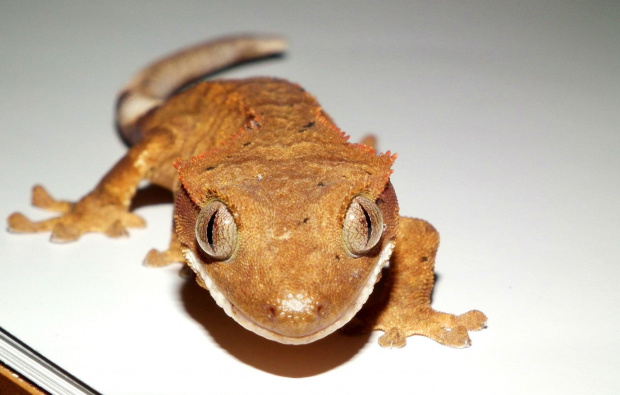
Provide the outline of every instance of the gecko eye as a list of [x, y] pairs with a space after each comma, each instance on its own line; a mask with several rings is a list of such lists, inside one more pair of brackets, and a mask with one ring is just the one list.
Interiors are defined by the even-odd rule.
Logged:
[[228, 208], [222, 201], [214, 199], [209, 202], [200, 212], [197, 219], [195, 230], [198, 243], [203, 251], [211, 257], [218, 260], [225, 260], [230, 258], [235, 250], [238, 240], [238, 231], [236, 223], [232, 214]]
[[383, 221], [380, 209], [373, 201], [361, 195], [357, 195], [352, 200], [345, 214], [343, 225], [343, 239], [345, 246], [350, 254], [355, 257], [363, 255], [373, 248], [378, 242], [381, 236], [383, 229]]

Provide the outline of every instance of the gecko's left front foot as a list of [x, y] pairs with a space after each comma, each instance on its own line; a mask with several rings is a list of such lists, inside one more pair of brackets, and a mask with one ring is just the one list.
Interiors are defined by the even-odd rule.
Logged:
[[467, 331], [479, 331], [485, 327], [487, 319], [482, 312], [475, 310], [470, 311], [461, 315], [456, 315], [439, 312], [429, 308], [401, 315], [396, 318], [389, 319], [377, 324], [376, 328], [386, 332], [379, 339], [379, 344], [384, 347], [392, 347], [399, 348], [405, 346], [407, 337], [415, 335], [422, 335], [430, 338], [444, 345], [457, 348], [470, 347], [471, 341]]
[[380, 330], [386, 332], [379, 339], [379, 344], [384, 347], [402, 348], [406, 343], [406, 338], [415, 335], [423, 335], [445, 345], [457, 348], [467, 347], [472, 344], [467, 331], [479, 331], [486, 326], [487, 318], [482, 312], [475, 310], [459, 315], [448, 314], [433, 310], [429, 304], [434, 281], [434, 261], [439, 242], [439, 236], [435, 229], [426, 221], [401, 217], [399, 221], [399, 228], [394, 252], [390, 260], [389, 273], [383, 288], [378, 289], [378, 300], [364, 308], [348, 331], [369, 330]]

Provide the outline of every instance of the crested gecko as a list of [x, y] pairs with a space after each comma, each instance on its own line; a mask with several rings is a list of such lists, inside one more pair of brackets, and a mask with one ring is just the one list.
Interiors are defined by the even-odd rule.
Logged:
[[[208, 290], [219, 306], [243, 327], [271, 340], [287, 344], [303, 344], [318, 340], [344, 326], [353, 331], [381, 330], [380, 346], [403, 347], [408, 336], [423, 335], [452, 348], [470, 346], [469, 332], [484, 329], [487, 316], [475, 309], [459, 316], [435, 311], [429, 306], [434, 277], [434, 261], [439, 241], [437, 232], [427, 221], [399, 216], [399, 206], [390, 177], [395, 156], [389, 152], [376, 154], [372, 137], [353, 145], [312, 96], [297, 84], [274, 78], [202, 81], [188, 87], [189, 83], [213, 72], [244, 61], [283, 53], [287, 42], [276, 36], [234, 36], [211, 41], [174, 53], [146, 67], [125, 86], [118, 98], [116, 119], [119, 130], [130, 145], [129, 152], [114, 165], [93, 190], [75, 203], [53, 199], [41, 185], [32, 188], [32, 205], [61, 213], [56, 217], [34, 223], [18, 212], [10, 215], [7, 226], [11, 232], [51, 232], [52, 242], [71, 242], [88, 232], [102, 232], [111, 237], [127, 236], [127, 228], [145, 226], [143, 219], [129, 211], [131, 201], [142, 179], [171, 190], [174, 195], [174, 227], [167, 251], [150, 250], [145, 259], [146, 266], [160, 266], [183, 261], [195, 272], [197, 284]], [[384, 271], [386, 276], [370, 301], [369, 297]]]

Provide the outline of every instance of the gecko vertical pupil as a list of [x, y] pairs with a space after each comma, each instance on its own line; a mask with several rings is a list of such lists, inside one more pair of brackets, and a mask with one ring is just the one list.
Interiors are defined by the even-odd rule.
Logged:
[[213, 238], [214, 226], [216, 219], [217, 215], [217, 211], [213, 213], [213, 214], [209, 220], [208, 225], [206, 231], [206, 235], [208, 244], [210, 245], [213, 250], [214, 247], [214, 240]]
[[380, 209], [374, 201], [362, 195], [356, 195], [351, 201], [347, 209], [343, 220], [342, 229], [343, 242], [347, 250], [351, 256], [358, 257], [366, 254], [375, 247], [380, 240], [383, 228], [383, 219]]
[[369, 214], [367, 210], [362, 206], [361, 205], [362, 212], [363, 210], [364, 217], [366, 224], [366, 234], [367, 232], [366, 239], [366, 244], [368, 245], [370, 241], [372, 234], [373, 228], [371, 219]]
[[208, 201], [197, 217], [195, 231], [196, 239], [202, 251], [211, 257], [217, 260], [226, 260], [230, 258], [236, 249], [238, 242], [238, 230], [235, 218], [228, 207], [221, 200], [215, 199]]

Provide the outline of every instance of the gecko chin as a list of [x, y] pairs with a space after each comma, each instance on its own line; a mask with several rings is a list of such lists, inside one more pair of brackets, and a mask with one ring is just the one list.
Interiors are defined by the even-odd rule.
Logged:
[[218, 305], [232, 318], [245, 328], [267, 339], [285, 344], [298, 345], [311, 343], [332, 333], [348, 323], [362, 307], [371, 293], [381, 271], [387, 264], [395, 244], [391, 241], [386, 243], [373, 270], [355, 298], [334, 317], [329, 312], [331, 306], [324, 304], [301, 292], [284, 290], [278, 299], [278, 303], [264, 303], [260, 313], [262, 319], [254, 319], [231, 302], [219, 288], [205, 270], [201, 262], [190, 249], [184, 249], [186, 260], [190, 266], [203, 282]]

